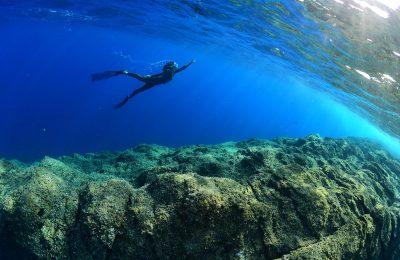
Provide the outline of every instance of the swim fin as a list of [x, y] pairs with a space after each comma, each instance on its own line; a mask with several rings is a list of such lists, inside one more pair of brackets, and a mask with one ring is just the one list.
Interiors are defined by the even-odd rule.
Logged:
[[128, 95], [127, 97], [126, 97], [119, 103], [113, 106], [114, 109], [118, 109], [125, 105], [128, 101], [130, 99]]
[[95, 73], [91, 75], [92, 81], [95, 81], [107, 79], [121, 74], [120, 71], [104, 71], [106, 72], [96, 73]]

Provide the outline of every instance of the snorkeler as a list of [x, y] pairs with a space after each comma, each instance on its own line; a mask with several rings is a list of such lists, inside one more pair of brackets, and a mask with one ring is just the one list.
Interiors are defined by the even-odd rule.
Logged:
[[143, 86], [137, 89], [123, 99], [121, 102], [114, 106], [114, 108], [119, 108], [125, 105], [131, 98], [140, 93], [161, 84], [164, 84], [172, 80], [175, 74], [182, 71], [188, 67], [196, 61], [194, 59], [186, 65], [179, 68], [177, 63], [173, 61], [170, 61], [165, 64], [162, 72], [157, 74], [151, 75], [142, 76], [138, 74], [129, 72], [127, 70], [119, 71], [107, 71], [102, 73], [92, 74], [92, 81], [95, 81], [109, 78], [115, 76], [121, 75], [125, 75], [130, 76], [141, 81], [145, 83]]

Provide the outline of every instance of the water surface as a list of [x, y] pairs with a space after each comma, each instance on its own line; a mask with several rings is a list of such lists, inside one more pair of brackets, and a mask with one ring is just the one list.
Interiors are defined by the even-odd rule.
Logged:
[[[276, 136], [302, 136], [313, 133], [332, 137], [355, 136], [373, 138], [384, 143], [394, 151], [399, 147], [398, 141], [392, 137], [400, 135], [399, 102], [399, 80], [400, 38], [398, 5], [388, 5], [383, 1], [333, 1], [80, 1], [3, 1], [0, 5], [0, 26], [3, 36], [0, 42], [0, 77], [3, 92], [0, 98], [3, 125], [0, 130], [0, 157], [34, 160], [46, 155], [56, 155], [123, 149], [141, 143], [155, 143], [172, 146], [200, 143], [213, 143], [250, 138], [270, 138]], [[182, 65], [196, 57], [197, 62], [169, 83], [153, 89], [136, 97], [120, 111], [111, 107], [140, 85], [136, 80], [122, 77], [94, 83], [90, 82], [90, 73], [112, 69], [125, 69], [145, 74], [159, 73], [165, 60], [175, 60]]]

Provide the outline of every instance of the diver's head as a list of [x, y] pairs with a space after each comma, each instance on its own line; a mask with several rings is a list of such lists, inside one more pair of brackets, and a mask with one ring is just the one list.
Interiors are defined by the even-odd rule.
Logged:
[[178, 64], [177, 63], [173, 61], [170, 61], [168, 62], [164, 65], [163, 70], [165, 72], [169, 71], [173, 71], [177, 70], [178, 66]]

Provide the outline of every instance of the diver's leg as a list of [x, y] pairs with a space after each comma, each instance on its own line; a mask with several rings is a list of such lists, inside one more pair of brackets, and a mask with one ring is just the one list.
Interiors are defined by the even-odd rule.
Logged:
[[148, 78], [149, 77], [142, 76], [138, 74], [126, 71], [121, 72], [125, 75], [132, 77], [145, 83], [149, 83], [147, 82]]
[[[129, 72], [127, 70], [123, 70], [119, 71], [108, 71], [104, 73], [106, 73], [111, 76], [108, 77], [122, 75], [126, 75], [132, 77], [141, 81], [145, 83], [149, 83], [147, 81], [148, 77], [142, 76], [138, 74]], [[93, 75], [92, 78], [93, 80]]]
[[92, 81], [96, 81], [110, 78], [116, 76], [122, 75], [126, 75], [132, 77], [141, 81], [145, 83], [151, 83], [150, 81], [152, 80], [150, 76], [142, 76], [138, 74], [129, 72], [126, 70], [123, 70], [119, 71], [107, 71], [99, 73], [96, 73], [92, 74]]
[[129, 100], [130, 99], [138, 94], [151, 88], [155, 86], [154, 84], [146, 84], [141, 87], [142, 88], [137, 89], [134, 91], [129, 95], [124, 98], [125, 99], [113, 107], [117, 109], [125, 105]]

